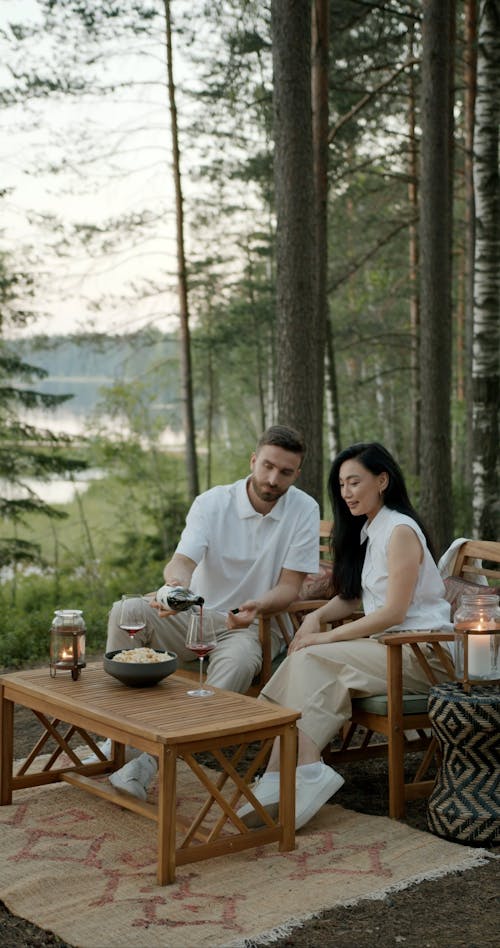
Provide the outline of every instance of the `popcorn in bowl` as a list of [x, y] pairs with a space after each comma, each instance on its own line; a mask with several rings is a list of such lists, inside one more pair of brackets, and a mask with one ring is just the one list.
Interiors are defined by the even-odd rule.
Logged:
[[175, 657], [172, 653], [166, 652], [160, 652], [148, 647], [139, 647], [123, 650], [114, 655], [112, 660], [115, 661], [129, 663], [158, 663], [166, 661], [167, 659]]
[[137, 647], [139, 648], [119, 649], [105, 653], [103, 660], [103, 665], [105, 672], [129, 687], [148, 687], [157, 684], [175, 672], [178, 664], [177, 656], [174, 652], [159, 650], [148, 647]]

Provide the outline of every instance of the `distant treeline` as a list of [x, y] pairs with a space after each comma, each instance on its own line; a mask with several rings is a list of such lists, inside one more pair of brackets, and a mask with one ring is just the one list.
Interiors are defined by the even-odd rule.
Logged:
[[85, 414], [92, 410], [103, 395], [105, 388], [117, 384], [134, 384], [155, 375], [155, 402], [162, 406], [177, 404], [179, 396], [179, 351], [176, 336], [149, 331], [127, 335], [86, 334], [69, 336], [37, 336], [27, 339], [10, 340], [9, 346], [25, 363], [44, 369], [48, 374], [45, 379], [35, 380], [31, 386], [44, 393], [70, 394], [74, 397], [67, 403], [67, 409], [76, 414]]

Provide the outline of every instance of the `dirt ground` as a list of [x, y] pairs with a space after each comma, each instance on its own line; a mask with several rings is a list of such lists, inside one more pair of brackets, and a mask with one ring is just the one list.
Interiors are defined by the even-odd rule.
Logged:
[[[364, 900], [351, 907], [335, 908], [308, 922], [288, 936], [272, 943], [274, 948], [316, 948], [326, 946], [338, 948], [385, 948], [396, 946], [403, 948], [497, 948], [500, 925], [498, 871], [500, 850], [495, 850], [496, 857], [479, 867], [413, 886], [381, 901]], [[380, 815], [387, 815], [387, 767], [384, 760], [375, 759], [367, 762], [347, 765], [341, 768], [346, 782], [334, 800], [349, 809]], [[29, 948], [33, 946], [73, 948], [52, 934], [12, 915], [0, 901], [0, 945], [4, 948]], [[40, 732], [40, 725], [31, 712], [18, 707], [15, 714], [15, 757], [23, 757], [30, 751]], [[422, 830], [427, 830], [425, 801], [415, 801], [408, 804], [405, 823]], [[168, 934], [162, 945], [169, 948]], [[256, 942], [248, 941], [248, 948], [253, 948]], [[91, 948], [107, 948], [94, 944]]]

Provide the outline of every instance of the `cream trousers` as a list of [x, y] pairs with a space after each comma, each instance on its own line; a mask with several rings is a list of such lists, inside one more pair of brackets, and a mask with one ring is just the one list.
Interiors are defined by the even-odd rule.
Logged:
[[[373, 638], [361, 638], [354, 640], [310, 646], [292, 653], [287, 657], [261, 692], [261, 696], [280, 705], [302, 711], [302, 717], [297, 723], [299, 729], [309, 736], [321, 750], [338, 733], [344, 724], [351, 719], [351, 699], [387, 693], [387, 647]], [[410, 646], [403, 646], [403, 687], [405, 691], [425, 694], [429, 691], [430, 685]], [[439, 681], [447, 679], [446, 673], [429, 648], [426, 655]]]

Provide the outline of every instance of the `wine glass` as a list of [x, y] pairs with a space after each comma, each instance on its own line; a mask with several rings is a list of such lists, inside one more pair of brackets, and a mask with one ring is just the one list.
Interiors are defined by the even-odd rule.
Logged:
[[144, 611], [145, 607], [142, 597], [136, 594], [127, 594], [121, 596], [121, 604], [119, 622], [119, 628], [128, 633], [132, 642], [135, 640], [135, 635], [144, 629], [146, 625]]
[[203, 658], [216, 648], [216, 639], [213, 616], [205, 615], [201, 609], [200, 612], [194, 612], [190, 615], [185, 647], [197, 654], [200, 662], [200, 672], [199, 687], [188, 691], [187, 694], [192, 696], [203, 697], [215, 694], [210, 688], [203, 687]]

